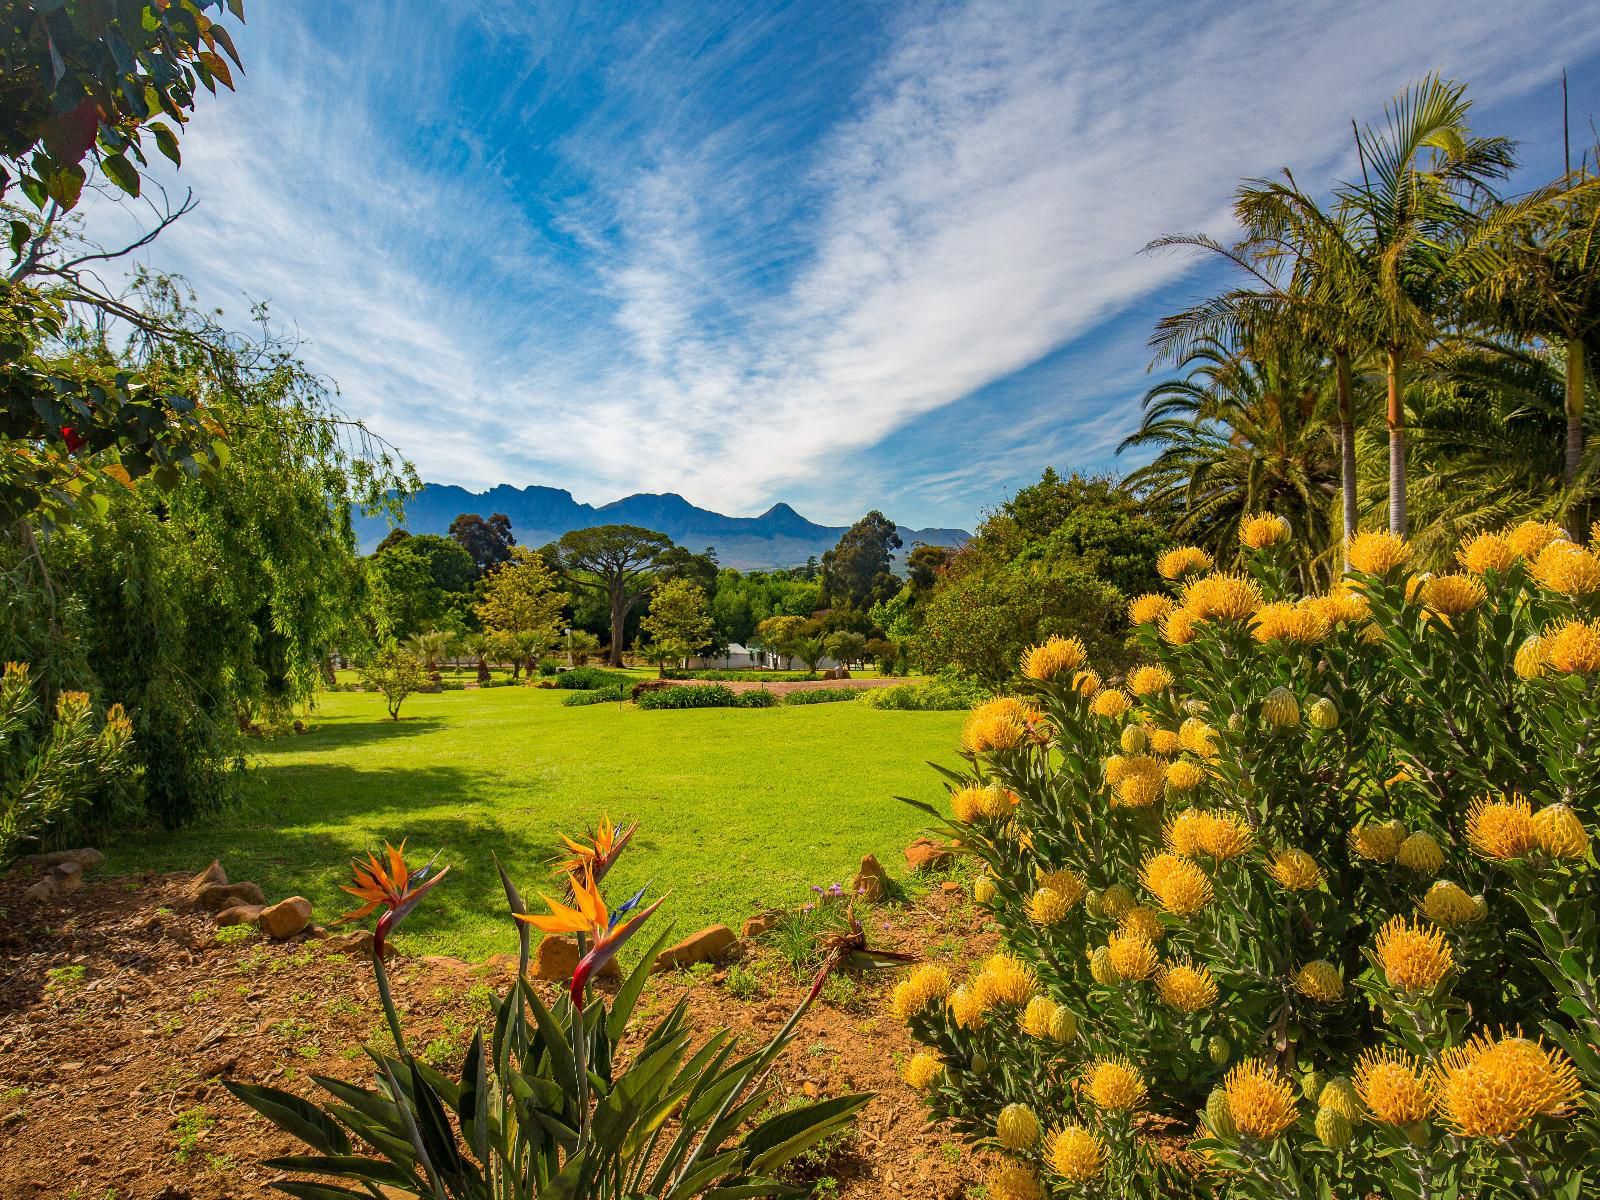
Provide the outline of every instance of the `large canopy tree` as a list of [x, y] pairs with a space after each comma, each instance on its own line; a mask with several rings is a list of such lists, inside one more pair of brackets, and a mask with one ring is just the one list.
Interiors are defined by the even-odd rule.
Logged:
[[899, 590], [900, 582], [891, 572], [892, 554], [903, 546], [895, 524], [875, 509], [848, 528], [834, 548], [824, 553], [821, 563], [822, 595], [823, 604], [865, 610], [874, 603], [890, 598]]
[[609, 609], [611, 638], [608, 650], [608, 665], [621, 667], [625, 626], [629, 613], [649, 595], [653, 581], [674, 544], [668, 536], [639, 526], [618, 524], [571, 531], [544, 549], [545, 558], [570, 586], [604, 595]]

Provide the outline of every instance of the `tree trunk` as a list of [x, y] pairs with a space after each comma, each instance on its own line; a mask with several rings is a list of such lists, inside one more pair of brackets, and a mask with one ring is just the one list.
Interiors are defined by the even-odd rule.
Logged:
[[1406, 502], [1406, 461], [1405, 420], [1403, 404], [1403, 359], [1400, 351], [1392, 348], [1387, 351], [1387, 369], [1388, 391], [1387, 420], [1389, 439], [1389, 531], [1398, 536], [1405, 536], [1407, 523]]
[[[1579, 338], [1568, 338], [1566, 344], [1566, 377], [1565, 408], [1567, 423], [1564, 483], [1570, 488], [1576, 482], [1585, 450], [1584, 419], [1586, 375], [1586, 353], [1583, 341]], [[1574, 539], [1579, 537], [1577, 531], [1573, 531]]]
[[610, 589], [611, 639], [608, 658], [608, 665], [613, 668], [619, 668], [623, 666], [622, 654], [625, 620], [624, 596], [619, 582]]
[[1357, 532], [1356, 460], [1353, 415], [1353, 388], [1349, 355], [1338, 351], [1335, 355], [1338, 409], [1340, 426], [1341, 482], [1343, 517], [1343, 534], [1346, 554], [1345, 565], [1348, 569], [1348, 544]]

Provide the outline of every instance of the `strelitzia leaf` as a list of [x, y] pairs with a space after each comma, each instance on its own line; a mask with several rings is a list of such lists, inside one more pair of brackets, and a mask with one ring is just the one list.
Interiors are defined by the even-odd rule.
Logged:
[[230, 1093], [279, 1127], [326, 1155], [347, 1155], [352, 1147], [344, 1131], [330, 1115], [319, 1107], [295, 1095], [275, 1088], [242, 1084], [234, 1081], [224, 1081], [224, 1085]]

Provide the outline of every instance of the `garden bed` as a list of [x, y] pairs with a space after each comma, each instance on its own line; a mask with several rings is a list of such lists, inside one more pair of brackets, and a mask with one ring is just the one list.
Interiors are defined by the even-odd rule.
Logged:
[[[223, 931], [184, 905], [187, 876], [148, 876], [95, 882], [41, 907], [22, 901], [25, 876], [0, 881], [0, 1114], [0, 1197], [11, 1200], [58, 1197], [202, 1200], [280, 1196], [268, 1186], [284, 1175], [257, 1166], [261, 1159], [299, 1149], [225, 1092], [222, 1077], [312, 1093], [310, 1074], [362, 1078], [369, 1064], [359, 1046], [381, 1035], [382, 1020], [369, 966], [333, 939], [270, 943], [245, 932]], [[926, 1127], [924, 1112], [896, 1071], [913, 1046], [901, 1026], [881, 1014], [885, 976], [831, 989], [806, 1018], [800, 1036], [780, 1064], [777, 1100], [869, 1090], [879, 1092], [849, 1136], [803, 1166], [802, 1179], [821, 1180], [817, 1196], [954, 1198], [981, 1174], [972, 1154], [945, 1131]], [[698, 1036], [727, 1025], [753, 1044], [782, 1024], [804, 987], [778, 954], [757, 945], [739, 964], [664, 974], [646, 989], [643, 1013], [657, 1019], [687, 990]], [[507, 967], [431, 956], [399, 959], [393, 969], [396, 997], [416, 1047], [453, 1071], [490, 996], [510, 980]], [[874, 909], [868, 923], [876, 944], [912, 949], [956, 964], [988, 951], [994, 941], [966, 896], [937, 885], [905, 908]]]

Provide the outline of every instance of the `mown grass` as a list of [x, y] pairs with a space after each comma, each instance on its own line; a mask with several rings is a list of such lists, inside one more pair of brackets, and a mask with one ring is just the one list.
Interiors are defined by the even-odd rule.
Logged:
[[305, 894], [323, 924], [349, 906], [339, 888], [352, 855], [409, 836], [412, 859], [440, 850], [452, 873], [405, 925], [401, 943], [409, 951], [477, 958], [516, 947], [491, 856], [497, 852], [530, 903], [549, 882], [549, 861], [558, 849], [558, 832], [580, 833], [602, 812], [643, 822], [633, 846], [606, 885], [617, 899], [650, 882], [653, 894], [673, 893], [662, 914], [682, 935], [718, 920], [734, 925], [760, 907], [799, 902], [809, 884], [849, 879], [862, 854], [872, 852], [894, 871], [901, 849], [926, 821], [895, 795], [933, 800], [942, 790], [926, 759], [952, 764], [962, 713], [878, 712], [853, 704], [649, 713], [618, 704], [563, 708], [561, 691], [518, 687], [412, 696], [397, 723], [387, 719], [380, 698], [364, 693], [328, 693], [308, 720], [310, 732], [264, 743], [249, 800], [239, 809], [180, 831], [138, 834], [108, 848], [108, 870], [197, 870], [219, 856], [233, 879], [259, 882], [270, 898]]

